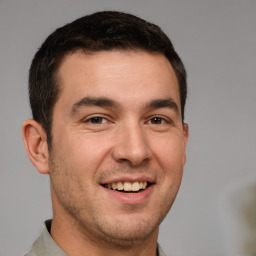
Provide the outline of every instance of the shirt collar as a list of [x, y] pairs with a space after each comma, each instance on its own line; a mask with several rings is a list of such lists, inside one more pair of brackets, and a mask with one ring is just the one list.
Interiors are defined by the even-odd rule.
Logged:
[[[52, 220], [46, 220], [44, 224], [42, 233], [41, 234], [38, 238], [33, 244], [31, 249], [29, 253], [24, 256], [32, 256], [36, 255], [45, 256], [68, 256], [55, 242], [50, 235], [51, 225]], [[159, 244], [158, 245], [158, 256], [166, 256], [161, 248]]]

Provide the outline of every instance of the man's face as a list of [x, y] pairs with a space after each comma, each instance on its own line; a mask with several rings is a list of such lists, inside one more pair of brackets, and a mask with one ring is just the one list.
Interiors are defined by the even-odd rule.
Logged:
[[127, 241], [146, 238], [157, 234], [159, 225], [169, 210], [176, 196], [180, 185], [185, 159], [185, 150], [187, 138], [187, 127], [182, 125], [181, 116], [179, 88], [173, 69], [167, 59], [162, 55], [136, 51], [104, 51], [89, 55], [85, 55], [81, 50], [65, 57], [59, 69], [58, 74], [62, 90], [54, 108], [52, 131], [53, 138], [52, 149], [50, 153], [50, 174], [52, 190], [54, 218], [58, 218], [62, 215], [71, 217], [84, 231], [92, 237], [104, 238], [114, 241], [120, 240]]

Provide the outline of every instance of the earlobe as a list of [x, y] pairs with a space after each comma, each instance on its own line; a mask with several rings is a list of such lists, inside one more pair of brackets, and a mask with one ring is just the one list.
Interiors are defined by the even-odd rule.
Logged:
[[48, 155], [47, 135], [46, 134], [43, 128], [39, 123], [32, 119], [27, 119], [29, 120], [24, 121], [22, 129], [22, 134], [25, 147], [29, 158], [32, 163], [40, 173], [45, 174], [49, 174]]

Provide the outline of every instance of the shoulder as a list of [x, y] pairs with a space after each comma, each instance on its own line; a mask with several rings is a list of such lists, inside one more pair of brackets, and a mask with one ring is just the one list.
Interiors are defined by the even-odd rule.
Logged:
[[68, 256], [55, 242], [52, 238], [50, 234], [51, 224], [51, 220], [49, 220], [44, 223], [43, 229], [41, 234], [33, 244], [29, 252], [24, 255], [26, 256]]

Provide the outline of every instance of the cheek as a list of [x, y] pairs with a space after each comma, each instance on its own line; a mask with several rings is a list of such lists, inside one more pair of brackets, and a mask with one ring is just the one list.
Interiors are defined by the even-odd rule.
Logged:
[[184, 146], [183, 142], [179, 136], [170, 136], [168, 137], [162, 138], [158, 138], [158, 140], [153, 142], [153, 145], [151, 142], [151, 147], [154, 155], [158, 163], [161, 167], [161, 168], [167, 172], [176, 172], [181, 170], [183, 166], [184, 156]]
[[106, 156], [108, 153], [111, 146], [110, 143], [113, 140], [109, 140], [107, 136], [102, 136], [94, 134], [78, 134], [71, 137], [67, 140], [67, 144], [65, 147], [67, 148], [66, 155], [76, 168], [86, 170], [87, 173], [96, 171], [105, 160], [106, 162]]
[[183, 167], [184, 149], [182, 141], [179, 136], [169, 136], [171, 137], [160, 140], [160, 138], [154, 148], [154, 155], [157, 162], [157, 166], [162, 171], [158, 178], [159, 178], [159, 184], [162, 184], [161, 188], [162, 198], [169, 198], [168, 200], [173, 201], [179, 189], [183, 173]]

